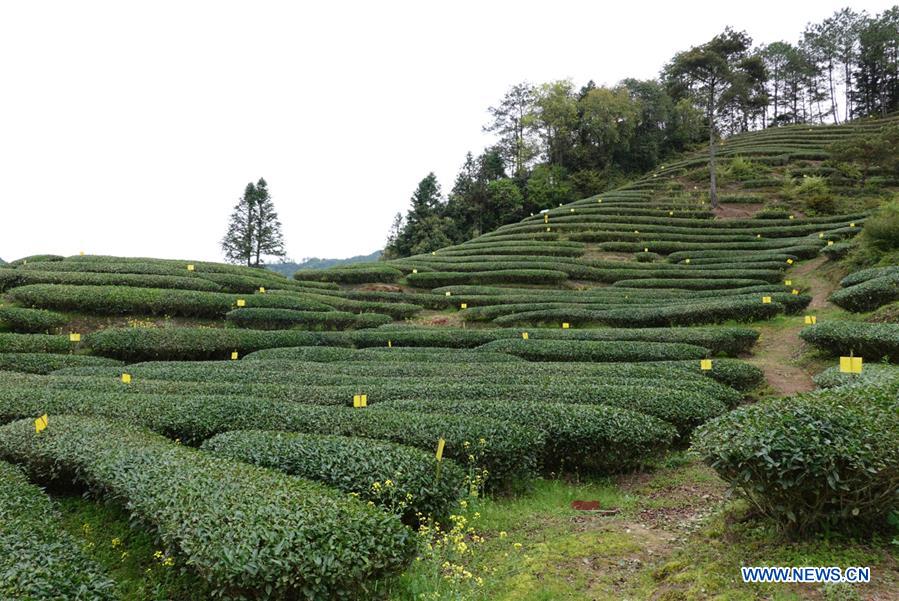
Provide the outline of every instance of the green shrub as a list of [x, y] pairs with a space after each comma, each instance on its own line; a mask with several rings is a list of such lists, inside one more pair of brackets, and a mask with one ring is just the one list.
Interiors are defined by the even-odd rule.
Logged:
[[67, 336], [57, 335], [34, 334], [0, 333], [0, 353], [68, 353], [73, 347]]
[[103, 314], [170, 315], [197, 317], [222, 317], [229, 311], [235, 308], [239, 299], [243, 299], [247, 307], [281, 308], [318, 311], [329, 310], [329, 306], [321, 302], [272, 294], [256, 294], [243, 296], [212, 292], [128, 287], [120, 286], [79, 286], [38, 284], [14, 288], [8, 295], [21, 304], [35, 307]]
[[298, 311], [290, 309], [246, 308], [240, 308], [228, 312], [225, 317], [230, 322], [239, 327], [267, 330], [299, 328], [323, 330], [340, 330], [352, 328], [366, 328], [375, 327], [394, 321], [390, 316], [373, 313], [356, 314], [337, 311], [318, 312], [312, 311]]
[[65, 316], [54, 312], [36, 309], [9, 307], [0, 307], [0, 327], [16, 332], [25, 333], [46, 333], [62, 326], [68, 321]]
[[[294, 330], [280, 331], [261, 331], [234, 329], [173, 327], [169, 328], [109, 328], [89, 334], [84, 341], [98, 355], [130, 361], [141, 360], [174, 360], [221, 359], [229, 357], [234, 350], [241, 356], [260, 349], [290, 346], [350, 346], [350, 341], [341, 333], [320, 333]], [[4, 335], [0, 334], [0, 351], [4, 350], [3, 339]], [[68, 345], [66, 337], [57, 337]]]
[[406, 279], [409, 284], [416, 287], [427, 288], [457, 284], [484, 284], [507, 283], [548, 284], [560, 284], [569, 277], [567, 272], [541, 269], [498, 269], [493, 271], [471, 272], [464, 273], [458, 272], [425, 272], [408, 275]]
[[415, 412], [485, 417], [502, 421], [521, 424], [543, 432], [546, 442], [542, 460], [544, 472], [549, 473], [560, 470], [575, 470], [596, 473], [611, 473], [633, 469], [664, 452], [670, 446], [677, 432], [669, 425], [655, 418], [632, 411], [610, 406], [587, 406], [576, 404], [550, 403], [521, 400], [484, 401], [429, 400], [388, 401], [372, 407], [377, 410], [386, 409]]
[[189, 444], [198, 443], [214, 435], [233, 430], [272, 430], [369, 438], [384, 440], [434, 453], [439, 437], [446, 440], [444, 456], [468, 465], [470, 454], [477, 450], [476, 465], [489, 471], [488, 485], [494, 489], [510, 487], [535, 475], [544, 442], [540, 433], [522, 426], [460, 416], [438, 416], [388, 411], [375, 412], [344, 407], [326, 407], [241, 396], [211, 396], [200, 393], [188, 396], [111, 392], [94, 389], [77, 390], [71, 387], [36, 392], [34, 387], [0, 387], [0, 418], [7, 420], [27, 416], [68, 413], [122, 420], [148, 428], [171, 438], [177, 438]]
[[134, 517], [155, 527], [165, 546], [184, 556], [186, 564], [209, 582], [214, 595], [262, 599], [343, 597], [356, 599], [366, 588], [367, 581], [397, 572], [410, 561], [415, 550], [415, 535], [397, 520], [375, 508], [317, 484], [181, 446], [162, 437], [124, 423], [74, 416], [54, 416], [41, 436], [36, 436], [30, 419], [0, 427], [0, 455], [25, 463], [31, 472], [42, 479], [74, 478], [125, 502]]
[[863, 407], [796, 398], [787, 398], [744, 407], [721, 417], [701, 427], [694, 435], [694, 447], [717, 473], [738, 490], [763, 514], [773, 519], [786, 529], [802, 533], [827, 528], [865, 528], [882, 523], [886, 515], [896, 504], [896, 491], [899, 486], [899, 423], [893, 414], [867, 407]]
[[886, 276], [899, 274], [899, 266], [887, 266], [885, 267], [878, 267], [860, 270], [850, 274], [842, 279], [839, 284], [843, 287], [849, 287], [866, 281], [875, 278]]
[[53, 354], [49, 353], [5, 353], [0, 353], [0, 371], [14, 371], [38, 374], [48, 374], [59, 369], [77, 367], [108, 366], [120, 365], [119, 361], [102, 357], [96, 357], [81, 355]]
[[[176, 289], [207, 291], [216, 291], [221, 290], [221, 286], [204, 278], [175, 275], [138, 274], [124, 273], [99, 273], [93, 272], [44, 270], [31, 266], [15, 270], [15, 279], [4, 286], [8, 288], [23, 285], [40, 284], [87, 285], [104, 286], [126, 286], [130, 287]], [[64, 264], [53, 263], [57, 267]]]
[[829, 261], [836, 261], [843, 258], [848, 255], [851, 250], [857, 246], [853, 243], [847, 242], [834, 243], [836, 244], [826, 246], [821, 248], [820, 253], [826, 257]]
[[415, 304], [395, 302], [378, 302], [354, 300], [331, 294], [318, 294], [305, 292], [301, 294], [291, 291], [276, 290], [266, 296], [274, 297], [274, 296], [298, 299], [304, 302], [315, 302], [337, 310], [358, 313], [378, 313], [389, 315], [395, 319], [405, 319], [411, 317], [423, 308]]
[[892, 202], [882, 205], [876, 213], [866, 220], [862, 237], [862, 244], [882, 253], [888, 253], [899, 249], [899, 200], [893, 200]]
[[708, 349], [694, 345], [679, 343], [631, 341], [543, 340], [504, 339], [491, 342], [479, 347], [480, 350], [513, 354], [531, 361], [582, 361], [605, 362], [626, 362], [698, 359], [706, 357], [709, 353]]
[[365, 263], [356, 265], [323, 269], [311, 269], [299, 270], [294, 275], [294, 279], [302, 281], [319, 281], [341, 283], [394, 282], [403, 276], [402, 271], [386, 264]]
[[747, 287], [767, 284], [765, 280], [751, 279], [716, 279], [696, 278], [692, 279], [682, 278], [673, 278], [667, 279], [659, 278], [649, 279], [617, 280], [612, 286], [630, 288], [674, 288], [690, 290], [704, 290]]
[[465, 473], [453, 460], [444, 461], [438, 478], [435, 453], [392, 443], [361, 438], [253, 430], [221, 433], [203, 443], [202, 448], [224, 457], [278, 470], [304, 478], [315, 480], [349, 493], [357, 493], [362, 500], [374, 502], [388, 511], [402, 516], [407, 523], [416, 523], [416, 514], [447, 517], [465, 488]]
[[869, 279], [833, 293], [828, 300], [849, 311], [856, 312], [871, 311], [883, 305], [899, 299], [899, 269], [897, 273]]
[[371, 347], [364, 349], [357, 349], [318, 347], [289, 347], [265, 349], [248, 354], [244, 359], [248, 361], [278, 361], [289, 360], [295, 362], [343, 362], [347, 361], [362, 362], [406, 363], [417, 362], [439, 363], [460, 362], [493, 363], [524, 362], [520, 358], [502, 353], [492, 353], [436, 347]]
[[662, 260], [662, 255], [652, 252], [642, 252], [634, 253], [634, 257], [637, 262], [644, 263], [648, 263], [660, 261]]
[[870, 361], [886, 358], [894, 362], [899, 362], [899, 324], [854, 322], [843, 321], [841, 322], [827, 322], [807, 327], [800, 332], [800, 336], [803, 340], [837, 355], [847, 356], [851, 353]]
[[79, 542], [58, 525], [59, 513], [49, 497], [39, 488], [31, 484], [20, 470], [4, 462], [0, 462], [0, 597], [7, 599], [24, 599], [36, 601], [61, 601], [70, 600], [99, 601], [115, 599], [113, 582], [102, 569], [82, 553]]

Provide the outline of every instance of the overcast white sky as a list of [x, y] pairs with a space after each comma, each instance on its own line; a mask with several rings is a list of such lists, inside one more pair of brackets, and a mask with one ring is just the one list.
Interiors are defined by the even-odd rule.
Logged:
[[[807, 22], [820, 20], [846, 4], [846, 0], [718, 2], [664, 2], [536, 1], [352, 2], [181, 2], [6, 1], [0, 5], [0, 256], [7, 260], [35, 253], [92, 253], [220, 260], [219, 243], [233, 205], [247, 182], [265, 176], [282, 219], [289, 257], [345, 257], [381, 248], [394, 213], [404, 211], [416, 183], [432, 169], [447, 192], [467, 150], [480, 151], [491, 139], [480, 131], [490, 107], [513, 83], [571, 78], [578, 86], [590, 79], [610, 85], [625, 77], [652, 78], [675, 52], [707, 40], [728, 25], [747, 30], [757, 42], [796, 39]], [[851, 7], [877, 13], [895, 2], [852, 2]]]

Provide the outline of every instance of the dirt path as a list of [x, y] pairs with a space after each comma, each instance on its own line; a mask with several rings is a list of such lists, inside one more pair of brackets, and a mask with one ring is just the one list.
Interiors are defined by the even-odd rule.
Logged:
[[[808, 370], [796, 365], [796, 361], [802, 353], [805, 344], [798, 335], [804, 326], [803, 315], [788, 316], [788, 323], [768, 324], [757, 326], [761, 336], [753, 349], [753, 356], [747, 360], [763, 370], [768, 384], [781, 395], [788, 395], [811, 390], [815, 387]], [[797, 285], [802, 285], [812, 298], [807, 312], [814, 312], [831, 307], [827, 300], [835, 285], [821, 274], [821, 269], [828, 259], [824, 257], [818, 257], [791, 268], [784, 276], [788, 279], [797, 280]]]

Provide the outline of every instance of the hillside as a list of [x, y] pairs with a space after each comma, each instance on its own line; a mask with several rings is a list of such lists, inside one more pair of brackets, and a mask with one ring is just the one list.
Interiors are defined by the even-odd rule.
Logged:
[[[850, 261], [890, 224], [886, 209], [899, 181], [875, 167], [863, 184], [859, 170], [829, 160], [833, 140], [876, 135], [899, 118], [832, 127], [784, 127], [732, 137], [720, 149], [721, 206], [712, 210], [703, 192], [707, 168], [702, 152], [685, 156], [625, 186], [510, 223], [463, 244], [408, 258], [281, 274], [218, 263], [89, 255], [25, 257], [0, 268], [0, 513], [15, 519], [0, 524], [0, 556], [0, 595], [85, 590], [95, 599], [319, 598], [458, 599], [773, 599], [890, 598], [899, 587], [895, 494], [899, 464], [899, 321], [899, 268], [881, 248], [883, 263], [856, 270]], [[817, 584], [742, 584], [738, 569], [752, 565], [871, 566], [874, 578], [860, 590]], [[37, 582], [29, 576], [49, 561], [56, 568]]]
[[305, 259], [299, 263], [293, 262], [283, 262], [271, 264], [267, 264], [266, 268], [286, 276], [291, 277], [298, 269], [322, 269], [365, 262], [370, 262], [379, 260], [381, 256], [381, 251], [375, 251], [367, 255], [359, 255], [343, 259], [325, 259], [316, 257]]

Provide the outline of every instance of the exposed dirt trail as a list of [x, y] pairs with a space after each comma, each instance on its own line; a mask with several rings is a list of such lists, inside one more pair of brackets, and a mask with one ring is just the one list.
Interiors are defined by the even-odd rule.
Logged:
[[[803, 315], [789, 316], [790, 324], [763, 325], [757, 326], [761, 336], [753, 349], [753, 355], [746, 360], [763, 370], [768, 384], [780, 394], [789, 395], [814, 389], [814, 384], [808, 371], [796, 365], [795, 361], [800, 355], [805, 344], [798, 336], [804, 326]], [[787, 271], [785, 278], [800, 280], [813, 298], [806, 313], [812, 313], [831, 307], [827, 299], [835, 286], [819, 274], [820, 268], [826, 261], [826, 257], [819, 257], [802, 263]]]

